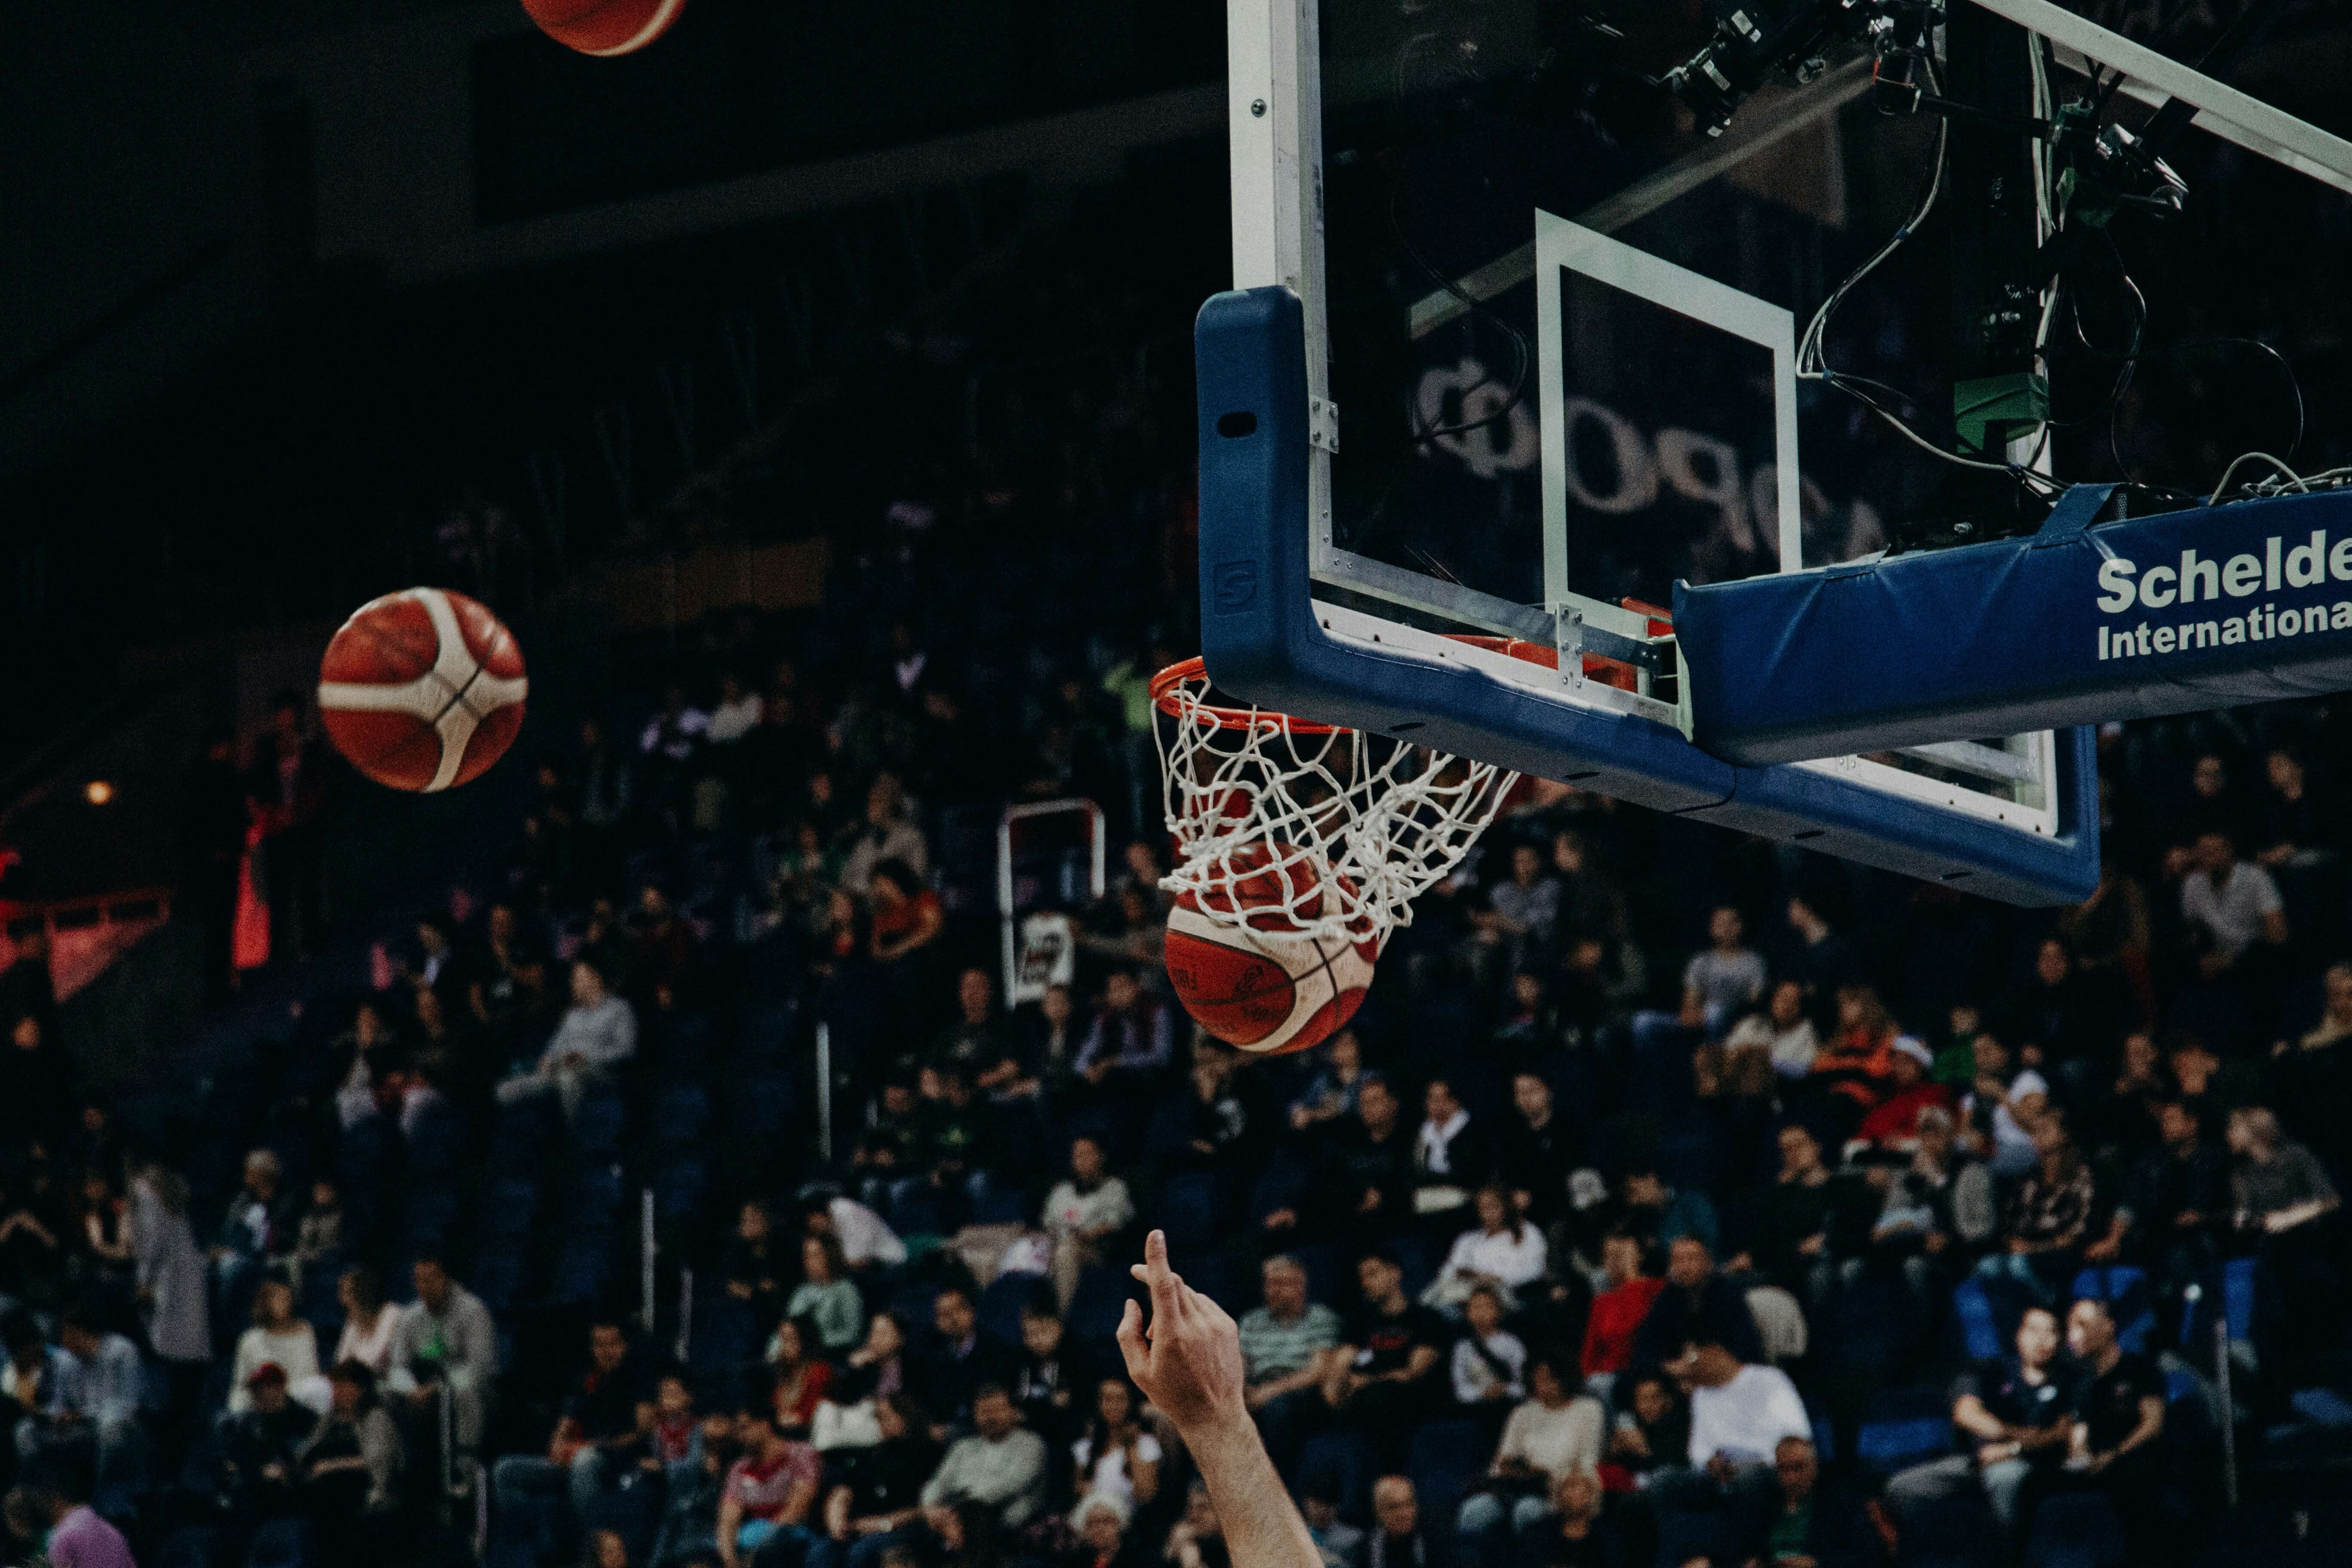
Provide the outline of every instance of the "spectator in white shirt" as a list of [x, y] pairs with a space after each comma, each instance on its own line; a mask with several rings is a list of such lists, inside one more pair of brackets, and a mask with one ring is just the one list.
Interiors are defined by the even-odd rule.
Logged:
[[1475, 1289], [1483, 1287], [1496, 1291], [1505, 1311], [1517, 1306], [1516, 1291], [1543, 1277], [1549, 1258], [1545, 1235], [1520, 1215], [1512, 1193], [1497, 1184], [1480, 1188], [1474, 1201], [1478, 1225], [1461, 1233], [1425, 1297], [1424, 1303], [1450, 1310], [1462, 1310]]
[[382, 1379], [392, 1371], [396, 1338], [403, 1314], [401, 1309], [386, 1301], [379, 1279], [370, 1267], [356, 1264], [345, 1268], [338, 1282], [338, 1299], [345, 1314], [344, 1324], [330, 1365], [339, 1365], [348, 1361], [359, 1361]]
[[2039, 1158], [2031, 1131], [2047, 1107], [2049, 1086], [2045, 1078], [2031, 1068], [2012, 1072], [2011, 1054], [2005, 1043], [1988, 1032], [1979, 1034], [1973, 1045], [1977, 1078], [1974, 1091], [1962, 1101], [1975, 1152], [1982, 1153], [1995, 1177], [2012, 1178], [2033, 1167]]
[[[1767, 1081], [1748, 1065], [1751, 1058], [1760, 1058], [1768, 1063], [1770, 1073], [1783, 1079], [1801, 1079], [1810, 1072], [1820, 1047], [1819, 1037], [1804, 1009], [1804, 988], [1795, 980], [1783, 980], [1771, 986], [1766, 1009], [1749, 1012], [1739, 1019], [1724, 1040], [1725, 1075], [1735, 1087], [1755, 1082], [1759, 1094]], [[1743, 1086], [1735, 1092], [1748, 1092]]]
[[1744, 920], [1737, 909], [1727, 905], [1716, 908], [1709, 916], [1710, 947], [1691, 958], [1684, 972], [1680, 1021], [1685, 1028], [1704, 1028], [1710, 1036], [1720, 1034], [1741, 1010], [1754, 1005], [1763, 994], [1767, 975], [1762, 957], [1744, 945]]
[[635, 1015], [626, 1000], [610, 993], [604, 976], [593, 964], [583, 959], [572, 965], [571, 980], [572, 1005], [533, 1069], [510, 1078], [498, 1085], [497, 1099], [506, 1104], [549, 1093], [560, 1096], [567, 1120], [574, 1116], [589, 1089], [609, 1080], [611, 1070], [635, 1054], [637, 1027]]
[[760, 724], [763, 717], [764, 704], [760, 694], [745, 691], [739, 677], [731, 672], [721, 677], [719, 700], [708, 720], [708, 736], [714, 744], [732, 744]]
[[252, 1325], [241, 1335], [235, 1354], [227, 1407], [231, 1415], [241, 1415], [254, 1407], [249, 1380], [265, 1364], [275, 1364], [284, 1373], [291, 1396], [315, 1411], [323, 1411], [331, 1395], [319, 1367], [315, 1330], [295, 1313], [292, 1289], [282, 1280], [268, 1279], [257, 1289], [252, 1309]]
[[1664, 1368], [1688, 1393], [1690, 1406], [1689, 1468], [1656, 1476], [1650, 1490], [1661, 1512], [1727, 1512], [1750, 1519], [1767, 1517], [1779, 1490], [1773, 1458], [1784, 1437], [1811, 1441], [1811, 1426], [1801, 1399], [1788, 1376], [1774, 1367], [1743, 1363], [1718, 1342], [1691, 1342]]
[[2257, 941], [2277, 947], [2286, 942], [2288, 933], [2282, 898], [2267, 869], [2238, 858], [2236, 847], [2227, 833], [2216, 830], [2200, 834], [2192, 849], [2193, 868], [2181, 882], [2182, 916], [2205, 946], [2197, 962], [2205, 979], [2217, 979], [2233, 967]]
[[1605, 1414], [1599, 1401], [1587, 1394], [1571, 1394], [1559, 1362], [1538, 1355], [1527, 1365], [1527, 1383], [1532, 1397], [1510, 1413], [1488, 1473], [1493, 1489], [1477, 1492], [1464, 1500], [1456, 1526], [1465, 1536], [1483, 1536], [1508, 1521], [1514, 1532], [1527, 1530], [1547, 1516], [1551, 1491], [1568, 1473], [1595, 1475], [1603, 1452]]
[[1502, 1328], [1504, 1312], [1499, 1297], [1493, 1288], [1482, 1285], [1473, 1289], [1465, 1310], [1466, 1332], [1454, 1343], [1449, 1370], [1455, 1401], [1469, 1415], [1485, 1421], [1490, 1432], [1498, 1432], [1512, 1405], [1524, 1398], [1527, 1347], [1518, 1336]]

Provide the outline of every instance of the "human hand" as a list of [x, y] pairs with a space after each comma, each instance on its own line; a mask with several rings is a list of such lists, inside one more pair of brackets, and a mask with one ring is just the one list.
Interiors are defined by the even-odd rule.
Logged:
[[1155, 1228], [1146, 1238], [1145, 1262], [1131, 1267], [1131, 1275], [1150, 1288], [1153, 1309], [1148, 1329], [1140, 1307], [1129, 1300], [1117, 1336], [1130, 1377], [1148, 1398], [1186, 1435], [1246, 1420], [1243, 1368], [1236, 1325], [1223, 1308], [1190, 1288], [1169, 1266], [1165, 1233]]

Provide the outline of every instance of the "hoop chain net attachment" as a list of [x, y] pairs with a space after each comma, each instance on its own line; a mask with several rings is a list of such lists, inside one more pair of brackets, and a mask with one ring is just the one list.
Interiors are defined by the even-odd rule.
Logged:
[[1301, 720], [1279, 712], [1213, 704], [1202, 662], [1194, 658], [1161, 671], [1152, 683], [1167, 828], [1175, 840], [1178, 864], [1159, 884], [1221, 923], [1249, 930], [1255, 937], [1385, 942], [1394, 927], [1411, 922], [1411, 901], [1449, 874], [1492, 820], [1517, 773], [1391, 737]]

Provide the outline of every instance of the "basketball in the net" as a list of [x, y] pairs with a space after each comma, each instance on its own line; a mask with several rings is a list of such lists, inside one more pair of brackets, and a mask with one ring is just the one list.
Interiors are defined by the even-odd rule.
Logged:
[[[1372, 978], [1379, 946], [1368, 932], [1360, 937], [1316, 937], [1300, 934], [1285, 908], [1283, 881], [1271, 869], [1242, 876], [1211, 898], [1225, 898], [1246, 913], [1246, 927], [1212, 918], [1190, 892], [1180, 897], [1168, 918], [1164, 962], [1176, 995], [1189, 1015], [1220, 1039], [1253, 1053], [1276, 1054], [1312, 1048], [1345, 1025], [1360, 1006]], [[1309, 889], [1306, 913], [1319, 916], [1328, 890]], [[1261, 847], [1256, 860], [1268, 864], [1275, 858]], [[1289, 871], [1294, 883], [1302, 871], [1295, 863]]]
[[510, 632], [488, 608], [463, 595], [436, 588], [415, 588], [375, 599], [356, 611], [334, 635], [322, 659], [318, 694], [324, 729], [335, 749], [369, 778], [396, 789], [428, 793], [469, 782], [489, 768], [510, 745], [521, 725], [527, 686], [523, 658]]
[[640, 49], [661, 36], [682, 11], [687, 0], [523, 0], [524, 9], [543, 32], [560, 43], [583, 54], [601, 57], [619, 56]]

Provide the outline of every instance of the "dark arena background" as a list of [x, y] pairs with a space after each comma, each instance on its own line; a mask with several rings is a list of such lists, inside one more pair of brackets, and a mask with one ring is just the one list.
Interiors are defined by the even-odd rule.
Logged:
[[[1531, 779], [1392, 938], [1350, 1026], [1306, 1053], [1249, 1055], [1193, 1027], [1162, 965], [1169, 864], [1150, 675], [1201, 647], [1193, 315], [1232, 279], [1225, 16], [1218, 0], [695, 0], [635, 53], [575, 54], [507, 0], [80, 1], [16, 9], [0, 43], [0, 1310], [7, 1562], [75, 1567], [1234, 1568], [1184, 1445], [1127, 1381], [1112, 1336], [1147, 1230], [1240, 1322], [1252, 1409], [1330, 1568], [2315, 1564], [2352, 1562], [2352, 1256], [2338, 1194], [2352, 1173], [2352, 702], [2310, 698], [2098, 728], [2103, 877], [2085, 903], [2027, 910]], [[2209, 137], [2178, 145], [2188, 247], [2114, 226], [2141, 320], [2108, 288], [2084, 302], [2047, 454], [2054, 475], [2207, 494], [2247, 450], [2321, 476], [2352, 461], [2352, 200]], [[361, 605], [421, 586], [478, 600], [528, 661], [527, 717], [478, 781], [417, 794], [370, 782], [327, 735], [320, 660]], [[1804, 236], [1776, 265], [1829, 286], [1918, 205], [1918, 128], [1718, 195], [1726, 233]], [[1944, 248], [1916, 243], [1868, 280], [1832, 325], [1830, 357], [1908, 395], [1950, 336]], [[2329, 132], [2352, 135], [2352, 20], [2329, 0], [2295, 0], [2231, 79]], [[2077, 8], [2185, 59], [2251, 0], [2141, 0]], [[1806, 404], [1839, 461], [1924, 500], [1903, 436], [1842, 403]], [[1644, 69], [1687, 58], [1717, 17], [1701, 0], [1624, 0], [1611, 18]]]

